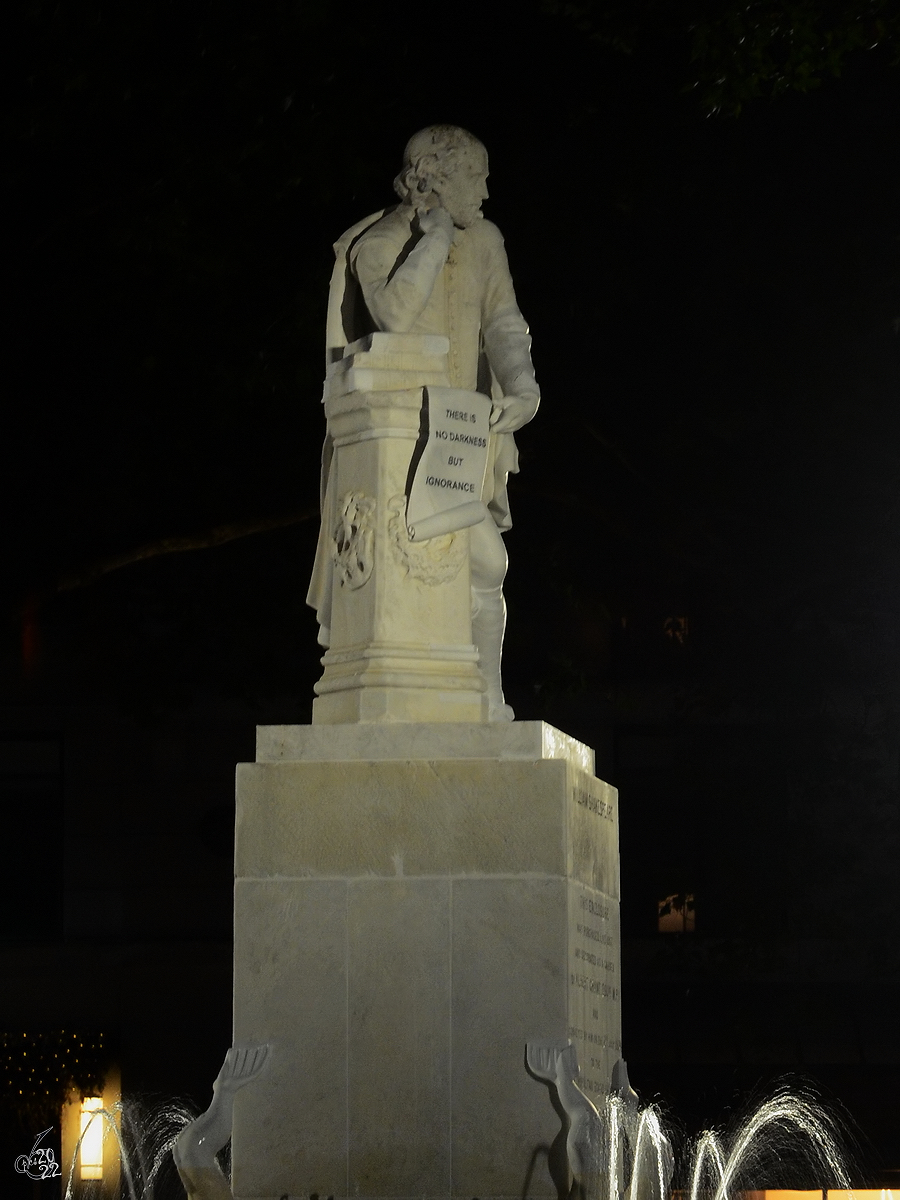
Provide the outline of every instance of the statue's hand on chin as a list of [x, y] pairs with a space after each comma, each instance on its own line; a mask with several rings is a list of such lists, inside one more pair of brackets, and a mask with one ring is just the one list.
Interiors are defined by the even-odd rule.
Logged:
[[418, 213], [418, 222], [419, 228], [423, 235], [438, 231], [444, 233], [448, 240], [452, 240], [454, 232], [454, 223], [448, 211], [439, 205]]
[[533, 419], [539, 405], [539, 397], [533, 393], [519, 396], [506, 396], [494, 402], [490, 423], [492, 433], [511, 433], [516, 431]]

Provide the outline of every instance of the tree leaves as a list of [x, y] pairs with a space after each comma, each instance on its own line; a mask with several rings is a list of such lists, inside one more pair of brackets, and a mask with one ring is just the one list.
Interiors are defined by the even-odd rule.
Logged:
[[893, 0], [753, 0], [749, 4], [732, 0], [680, 0], [675, 4], [654, 0], [621, 5], [610, 0], [545, 0], [545, 9], [568, 20], [598, 44], [630, 56], [661, 42], [679, 50], [684, 90], [693, 92], [705, 113], [737, 116], [748, 103], [761, 98], [774, 98], [790, 91], [805, 93], [840, 75], [854, 53], [881, 45], [900, 52], [900, 6]]

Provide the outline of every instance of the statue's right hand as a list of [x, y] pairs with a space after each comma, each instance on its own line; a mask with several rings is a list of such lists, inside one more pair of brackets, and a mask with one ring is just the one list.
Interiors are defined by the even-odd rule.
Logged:
[[538, 410], [539, 396], [535, 393], [526, 393], [518, 396], [507, 396], [494, 400], [490, 421], [490, 429], [492, 433], [513, 433], [532, 420]]
[[419, 227], [424, 236], [436, 231], [443, 233], [447, 237], [448, 241], [452, 240], [454, 232], [454, 226], [452, 218], [446, 209], [438, 205], [419, 214], [418, 221]]

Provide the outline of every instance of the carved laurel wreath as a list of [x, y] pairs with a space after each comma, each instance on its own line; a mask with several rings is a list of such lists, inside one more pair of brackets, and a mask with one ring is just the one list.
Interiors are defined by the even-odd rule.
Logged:
[[355, 589], [364, 585], [371, 576], [374, 565], [373, 545], [374, 541], [373, 516], [377, 501], [361, 492], [354, 491], [344, 495], [338, 502], [339, 515], [333, 534], [332, 557], [338, 572], [341, 586]]
[[409, 539], [405, 515], [406, 499], [405, 495], [397, 495], [388, 502], [392, 515], [389, 520], [390, 543], [395, 554], [410, 576], [428, 585], [435, 585], [448, 582], [455, 578], [466, 559], [466, 540], [461, 531], [413, 543]]

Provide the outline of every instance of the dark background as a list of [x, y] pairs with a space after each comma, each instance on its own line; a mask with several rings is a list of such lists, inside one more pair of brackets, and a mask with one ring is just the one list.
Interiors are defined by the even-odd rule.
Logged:
[[[503, 230], [545, 397], [536, 421], [519, 435], [523, 472], [513, 482], [505, 682], [519, 719], [545, 719], [598, 748], [598, 773], [621, 789], [624, 1041], [633, 1083], [687, 1135], [730, 1116], [787, 1074], [812, 1081], [857, 1139], [857, 1178], [889, 1185], [900, 1168], [897, 1080], [900, 1052], [898, 748], [900, 744], [900, 79], [896, 4], [539, 4], [373, 9], [357, 3], [70, 3], [18, 5], [7, 109], [7, 301], [3, 459], [5, 529], [0, 762], [3, 838], [0, 1031], [52, 1038], [64, 1027], [102, 1033], [128, 1092], [206, 1098], [230, 1037], [233, 763], [252, 759], [255, 724], [307, 722], [319, 667], [313, 615], [303, 605], [316, 534], [324, 307], [334, 239], [351, 223], [386, 204], [407, 136], [435, 120], [463, 124], [484, 140], [492, 157], [488, 214]], [[18, 1099], [8, 1072], [3, 1154], [21, 1154], [41, 1109]], [[696, 896], [696, 933], [658, 935], [657, 902], [679, 891]]]

